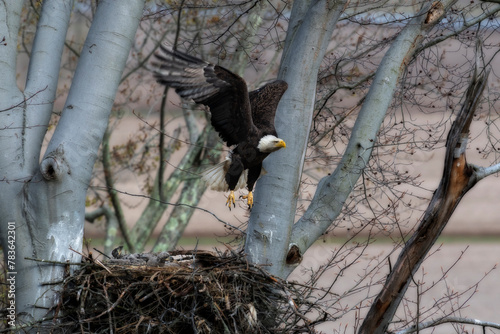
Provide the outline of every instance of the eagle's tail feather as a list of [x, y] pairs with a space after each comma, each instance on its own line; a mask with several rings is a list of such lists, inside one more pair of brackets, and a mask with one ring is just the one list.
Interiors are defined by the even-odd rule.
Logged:
[[[220, 191], [229, 191], [229, 187], [225, 179], [225, 176], [230, 167], [231, 161], [228, 156], [224, 161], [202, 172], [202, 178], [206, 181], [208, 186], [211, 190]], [[236, 190], [240, 189], [245, 187], [247, 183], [248, 170], [244, 170], [239, 179], [235, 189]]]

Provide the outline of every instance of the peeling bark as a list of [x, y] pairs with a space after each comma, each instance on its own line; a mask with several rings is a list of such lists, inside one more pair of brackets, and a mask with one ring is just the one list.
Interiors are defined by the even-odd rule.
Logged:
[[415, 233], [406, 244], [379, 294], [374, 301], [359, 331], [360, 334], [370, 334], [385, 333], [412, 279], [413, 274], [417, 271], [420, 265], [448, 222], [457, 205], [463, 197], [479, 180], [475, 173], [476, 168], [467, 163], [465, 150], [471, 121], [479, 100], [486, 85], [488, 73], [484, 71], [480, 76], [474, 77], [467, 92], [466, 99], [449, 132], [446, 144], [446, 154], [443, 174], [440, 184], [435, 192], [420, 224]]

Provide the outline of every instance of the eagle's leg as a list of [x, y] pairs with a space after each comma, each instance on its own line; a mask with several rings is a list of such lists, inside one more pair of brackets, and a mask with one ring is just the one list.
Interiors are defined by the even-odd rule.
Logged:
[[233, 154], [231, 159], [231, 163], [225, 177], [226, 182], [230, 191], [229, 195], [225, 204], [231, 209], [231, 203], [235, 208], [235, 198], [234, 191], [238, 183], [240, 177], [244, 169], [243, 162], [242, 164], [241, 160], [237, 154]]
[[252, 208], [254, 203], [253, 196], [253, 188], [262, 171], [262, 165], [261, 163], [257, 165], [250, 168], [249, 168], [248, 172], [247, 183], [247, 188], [249, 192], [247, 196], [242, 196], [243, 199], [247, 199], [247, 203], [250, 209]]

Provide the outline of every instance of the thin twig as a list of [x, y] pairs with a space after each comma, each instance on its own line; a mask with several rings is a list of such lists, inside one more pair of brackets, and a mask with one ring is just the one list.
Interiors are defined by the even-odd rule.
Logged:
[[414, 326], [395, 332], [397, 334], [407, 334], [417, 332], [417, 331], [447, 323], [456, 323], [474, 325], [484, 327], [482, 328], [488, 327], [498, 329], [500, 329], [500, 323], [486, 321], [470, 318], [455, 317], [449, 316], [451, 317], [446, 317], [433, 320], [421, 323], [416, 326]]

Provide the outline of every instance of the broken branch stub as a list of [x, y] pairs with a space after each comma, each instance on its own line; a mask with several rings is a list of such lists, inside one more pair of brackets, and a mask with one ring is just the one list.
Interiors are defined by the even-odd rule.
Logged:
[[489, 71], [484, 71], [478, 75], [474, 75], [466, 94], [465, 100], [449, 132], [446, 143], [446, 153], [443, 174], [441, 181], [431, 200], [429, 205], [415, 233], [406, 244], [381, 291], [374, 301], [358, 333], [363, 334], [370, 334], [385, 333], [411, 281], [412, 277], [448, 222], [457, 205], [465, 194], [469, 190], [480, 180], [475, 174], [475, 168], [467, 163], [466, 150], [470, 124], [476, 108], [486, 85]]

